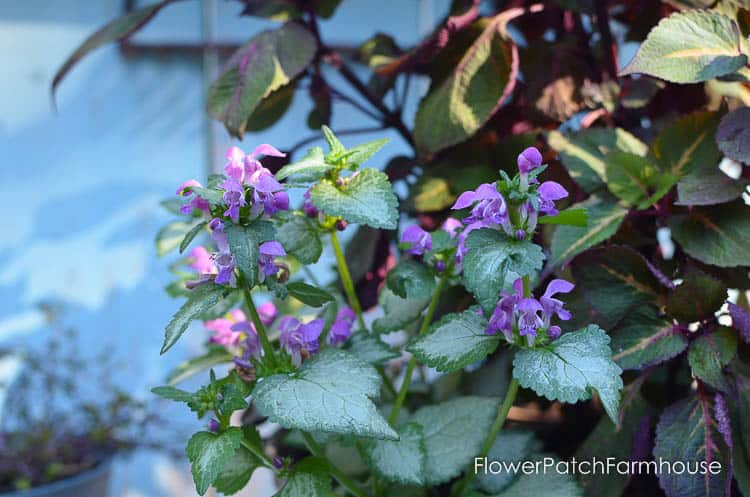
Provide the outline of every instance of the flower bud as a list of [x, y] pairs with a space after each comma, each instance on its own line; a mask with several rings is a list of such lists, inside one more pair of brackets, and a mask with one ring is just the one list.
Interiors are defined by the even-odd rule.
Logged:
[[212, 418], [213, 419], [210, 419], [208, 423], [208, 428], [210, 432], [217, 433], [220, 429], [221, 427], [219, 422], [216, 420]]
[[339, 231], [344, 231], [346, 228], [348, 224], [345, 220], [341, 219], [337, 219], [335, 223], [335, 229]]

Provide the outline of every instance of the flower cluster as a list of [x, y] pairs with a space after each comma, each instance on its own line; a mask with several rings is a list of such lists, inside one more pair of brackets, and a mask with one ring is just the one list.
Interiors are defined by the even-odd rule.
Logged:
[[[208, 226], [217, 251], [210, 255], [205, 248], [194, 249], [191, 255], [192, 261], [189, 265], [201, 276], [197, 281], [189, 282], [190, 287], [214, 278], [217, 284], [235, 285], [235, 258], [230, 249], [225, 229], [225, 218], [229, 219], [234, 223], [239, 223], [242, 215], [247, 215], [248, 219], [256, 219], [262, 216], [271, 216], [281, 210], [289, 210], [289, 198], [282, 184], [277, 181], [272, 173], [259, 162], [258, 157], [262, 155], [280, 157], [286, 156], [269, 144], [262, 144], [247, 155], [237, 147], [231, 147], [226, 154], [225, 179], [218, 188], [223, 204], [213, 212], [210, 201], [201, 195], [203, 186], [194, 179], [181, 184], [176, 193], [189, 199], [180, 209], [183, 214], [191, 215], [197, 208], [205, 218], [210, 219]], [[267, 241], [259, 246], [259, 271], [261, 281], [278, 272], [280, 266], [275, 263], [275, 258], [286, 255], [282, 245], [275, 241]]]
[[[426, 231], [417, 225], [412, 225], [405, 229], [401, 236], [400, 243], [406, 253], [414, 255], [423, 255], [433, 249], [433, 234]], [[464, 224], [453, 218], [447, 218], [441, 227], [441, 230], [448, 234], [449, 239], [453, 241]], [[443, 258], [439, 258], [433, 262], [435, 269], [439, 272], [445, 271], [446, 266], [446, 262]]]
[[[224, 346], [228, 350], [236, 354], [232, 361], [238, 366], [249, 369], [253, 367], [251, 360], [262, 356], [262, 350], [255, 326], [247, 318], [243, 311], [238, 308], [229, 312], [225, 317], [204, 321], [204, 327], [212, 332], [209, 342]], [[271, 326], [278, 314], [278, 310], [272, 302], [266, 302], [258, 307], [258, 313], [264, 326]]]
[[534, 346], [538, 336], [546, 336], [552, 341], [561, 335], [561, 327], [550, 323], [555, 316], [561, 320], [569, 320], [571, 316], [570, 312], [564, 308], [564, 302], [552, 296], [561, 293], [569, 293], [575, 286], [571, 283], [562, 279], [554, 279], [548, 285], [543, 295], [539, 299], [524, 295], [523, 281], [520, 277], [513, 284], [513, 294], [503, 291], [497, 304], [490, 318], [486, 331], [487, 335], [494, 335], [501, 331], [509, 343], [516, 343], [516, 337], [524, 337], [528, 346]]
[[[284, 350], [291, 356], [294, 363], [299, 366], [303, 359], [317, 353], [319, 349], [319, 339], [325, 328], [325, 321], [319, 317], [304, 324], [292, 316], [286, 316], [280, 321], [279, 328], [280, 332], [279, 341]], [[355, 315], [352, 309], [343, 306], [338, 312], [330, 328], [327, 339], [330, 345], [335, 346], [342, 344], [351, 336]]]

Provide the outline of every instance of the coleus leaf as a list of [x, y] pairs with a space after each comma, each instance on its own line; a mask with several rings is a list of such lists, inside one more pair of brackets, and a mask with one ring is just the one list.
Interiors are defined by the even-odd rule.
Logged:
[[327, 179], [323, 179], [310, 190], [310, 197], [314, 205], [320, 210], [331, 216], [340, 216], [348, 222], [364, 224], [373, 228], [390, 229], [395, 229], [398, 221], [398, 201], [387, 175], [375, 169], [367, 168], [361, 170], [344, 185], [340, 187]]
[[373, 367], [348, 353], [337, 349], [326, 349], [303, 364], [298, 371], [288, 374], [276, 374], [257, 381], [252, 394], [255, 407], [272, 421], [290, 429], [355, 435], [374, 438], [397, 439], [397, 434], [380, 415], [371, 399], [379, 394], [381, 379]]
[[209, 283], [200, 285], [192, 290], [187, 300], [174, 315], [166, 327], [164, 341], [160, 353], [163, 354], [171, 348], [179, 339], [192, 321], [215, 306], [221, 300], [226, 289], [220, 286]]
[[666, 312], [671, 316], [678, 320], [690, 323], [712, 316], [723, 305], [727, 298], [727, 287], [723, 282], [699, 270], [692, 268], [687, 271], [684, 277], [684, 281], [671, 292], [667, 299]]
[[732, 328], [720, 327], [715, 331], [701, 335], [691, 343], [688, 355], [688, 361], [694, 375], [700, 379], [718, 390], [729, 391], [731, 387], [724, 375], [723, 370], [736, 355], [738, 342], [736, 333]]
[[740, 40], [741, 32], [735, 21], [719, 13], [705, 10], [689, 10], [674, 14], [661, 20], [651, 31], [628, 66], [621, 71], [621, 75], [636, 73], [646, 74], [677, 83], [696, 83], [733, 73], [747, 64], [747, 56], [742, 53]]
[[223, 468], [231, 462], [240, 446], [243, 435], [241, 428], [232, 427], [219, 434], [203, 431], [195, 433], [189, 441], [186, 449], [188, 458], [190, 462], [194, 481], [199, 495], [204, 495], [208, 489], [220, 476]]
[[627, 204], [641, 210], [648, 208], [662, 198], [672, 187], [677, 182], [677, 178], [669, 172], [663, 172], [653, 165], [647, 158], [631, 153], [619, 151], [614, 151], [606, 156], [606, 166], [607, 186], [612, 193]]
[[301, 24], [290, 22], [276, 29], [261, 32], [233, 54], [221, 76], [209, 88], [207, 98], [207, 108], [209, 115], [223, 122], [231, 135], [242, 138], [246, 128], [248, 119], [263, 98], [267, 97], [273, 91], [288, 83], [311, 63], [317, 50], [317, 42], [314, 36]]
[[639, 305], [632, 309], [628, 313], [612, 334], [611, 346], [613, 353], [613, 359], [623, 370], [640, 369], [666, 361], [682, 353], [688, 346], [687, 338], [669, 321], [659, 316], [657, 309], [650, 305]]
[[482, 360], [496, 349], [500, 342], [500, 335], [489, 335], [485, 332], [487, 321], [476, 306], [461, 313], [452, 313], [442, 317], [439, 321], [431, 325], [426, 335], [419, 338], [408, 347], [408, 351], [415, 355], [421, 362], [442, 372], [450, 372], [455, 371]]
[[415, 423], [408, 423], [398, 428], [399, 440], [387, 440], [367, 439], [360, 447], [365, 461], [368, 465], [379, 476], [387, 480], [406, 484], [421, 485], [424, 479], [426, 459], [426, 449], [422, 425]]
[[701, 111], [682, 116], [667, 124], [659, 133], [653, 143], [651, 155], [663, 171], [671, 173], [675, 178], [679, 179], [691, 173], [699, 171], [709, 166], [718, 165], [721, 155], [713, 138], [716, 132], [720, 116], [719, 112]]
[[591, 398], [592, 390], [596, 390], [607, 413], [613, 421], [617, 423], [620, 395], [623, 384], [620, 376], [622, 371], [612, 359], [612, 353], [609, 345], [610, 339], [607, 334], [596, 325], [590, 325], [583, 329], [565, 334], [545, 347], [532, 349], [526, 348], [519, 350], [515, 356], [513, 374], [520, 384], [551, 400], [573, 403]]
[[723, 117], [719, 124], [716, 136], [716, 141], [719, 148], [726, 157], [746, 164], [750, 164], [750, 107], [740, 107]]

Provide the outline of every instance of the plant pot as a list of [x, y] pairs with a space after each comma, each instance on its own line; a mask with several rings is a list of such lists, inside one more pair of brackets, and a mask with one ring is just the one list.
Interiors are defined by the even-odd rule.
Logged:
[[110, 494], [110, 477], [111, 473], [112, 459], [107, 459], [93, 468], [86, 471], [75, 476], [37, 487], [26, 490], [7, 493], [0, 493], [0, 497], [108, 497]]

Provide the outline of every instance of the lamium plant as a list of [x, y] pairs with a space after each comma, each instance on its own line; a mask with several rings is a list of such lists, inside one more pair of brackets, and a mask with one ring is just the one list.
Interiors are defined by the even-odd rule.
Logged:
[[[242, 0], [243, 14], [280, 22], [238, 47], [207, 94], [207, 111], [237, 138], [277, 123], [303, 89], [313, 104], [307, 122], [313, 134], [289, 146], [247, 146], [243, 140], [228, 150], [221, 173], [184, 182], [165, 206], [178, 217], [156, 236], [159, 254], [177, 251], [169, 293], [184, 300], [167, 327], [161, 353], [167, 353], [187, 331], [206, 334], [206, 353], [183, 363], [154, 393], [185, 404], [202, 421], [186, 447], [197, 491], [231, 494], [245, 487], [258, 467], [276, 473], [280, 497], [347, 495], [358, 497], [664, 496], [679, 497], [750, 496], [750, 304], [750, 217], [749, 4], [741, 0], [474, 2], [457, 1], [432, 34], [406, 50], [384, 32], [347, 49], [327, 44], [324, 20], [358, 2]], [[56, 75], [54, 86], [81, 57], [109, 40], [123, 43], [172, 1], [164, 0], [111, 22], [89, 38]], [[655, 464], [656, 470], [552, 471], [577, 461]], [[478, 470], [487, 461], [544, 463], [548, 471], [492, 473]], [[342, 129], [331, 124], [344, 106], [377, 125]], [[350, 147], [351, 134], [397, 136], [400, 145], [382, 139]], [[207, 381], [195, 392], [177, 386], [193, 374]], [[429, 90], [416, 102], [412, 80], [429, 79]], [[682, 464], [687, 470], [664, 471], [663, 464]], [[383, 151], [403, 154], [384, 160]], [[632, 61], [619, 69], [623, 54]]]

